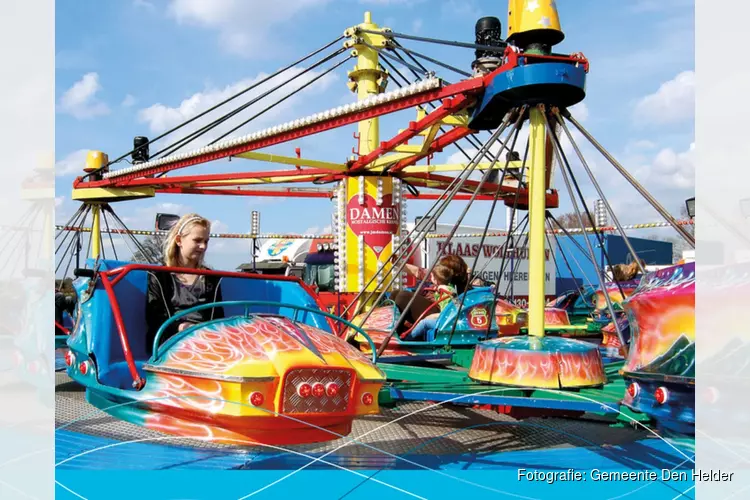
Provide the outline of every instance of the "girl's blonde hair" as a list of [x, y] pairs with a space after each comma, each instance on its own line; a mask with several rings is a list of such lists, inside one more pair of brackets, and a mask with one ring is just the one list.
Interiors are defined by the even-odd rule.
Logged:
[[[195, 213], [183, 215], [170, 230], [166, 238], [163, 249], [165, 265], [169, 267], [179, 267], [180, 263], [179, 258], [179, 247], [177, 244], [177, 236], [184, 236], [189, 233], [193, 226], [198, 225], [204, 228], [210, 233], [211, 225], [210, 221]], [[202, 261], [197, 264], [199, 268], [205, 267]]]

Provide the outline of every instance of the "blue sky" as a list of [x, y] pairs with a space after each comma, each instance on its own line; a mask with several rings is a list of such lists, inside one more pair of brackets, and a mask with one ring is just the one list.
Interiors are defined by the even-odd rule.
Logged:
[[[506, 29], [505, 1], [337, 0], [287, 0], [283, 3], [248, 0], [59, 0], [56, 7], [56, 163], [57, 223], [64, 223], [77, 206], [70, 200], [71, 182], [80, 173], [83, 152], [88, 149], [104, 150], [113, 158], [130, 150], [133, 135], [152, 136], [214, 103], [253, 80], [270, 73], [340, 36], [347, 27], [361, 23], [365, 9], [371, 11], [374, 21], [395, 31], [452, 40], [473, 41], [474, 22], [483, 15], [497, 15]], [[559, 52], [583, 52], [591, 61], [586, 100], [572, 112], [669, 210], [677, 213], [685, 198], [694, 196], [694, 2], [681, 0], [557, 0], [566, 40], [555, 48]], [[251, 210], [260, 210], [263, 232], [318, 232], [330, 224], [331, 206], [327, 200], [222, 198], [166, 194], [155, 199], [118, 203], [114, 208], [131, 228], [151, 228], [155, 211], [199, 212], [215, 222], [215, 232], [249, 232]], [[240, 132], [245, 133], [354, 101], [355, 97], [346, 89], [346, 70], [353, 66], [352, 61]], [[659, 220], [657, 215], [589, 145], [581, 145], [606, 194], [625, 223]], [[351, 152], [353, 127], [277, 147], [279, 154], [293, 155], [297, 146], [305, 157], [342, 162]], [[211, 242], [210, 264], [229, 269], [248, 259], [249, 247], [245, 241], [224, 240]], [[403, 40], [404, 45], [469, 71], [474, 51]], [[183, 173], [239, 171], [264, 168], [260, 163], [236, 160], [187, 169]], [[411, 111], [381, 122], [381, 140], [392, 135], [414, 115]], [[482, 226], [487, 217], [488, 203], [471, 209], [464, 223]], [[411, 202], [407, 213], [410, 220], [428, 209], [427, 202]], [[458, 202], [445, 213], [442, 223], [454, 222], [464, 205]], [[455, 83], [461, 77], [439, 68], [437, 74]], [[570, 207], [561, 181], [562, 213]], [[596, 198], [592, 188], [583, 189], [589, 202]], [[505, 216], [501, 213], [492, 227], [502, 227]], [[435, 160], [448, 161], [455, 149]]]

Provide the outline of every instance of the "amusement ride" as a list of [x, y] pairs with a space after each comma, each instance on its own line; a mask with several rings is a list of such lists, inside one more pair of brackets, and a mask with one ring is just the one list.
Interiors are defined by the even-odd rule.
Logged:
[[[497, 17], [479, 19], [473, 44], [396, 33], [375, 23], [369, 13], [340, 37], [211, 108], [152, 139], [136, 136], [132, 150], [111, 160], [105, 152], [89, 151], [83, 175], [74, 180], [72, 198], [82, 205], [57, 234], [58, 272], [74, 271], [77, 300], [73, 323], [56, 344], [65, 349], [66, 376], [85, 388], [87, 402], [119, 419], [166, 433], [230, 443], [302, 444], [333, 440], [349, 434], [355, 420], [402, 401], [427, 401], [492, 408], [513, 415], [598, 415], [691, 435], [694, 422], [694, 263], [685, 263], [647, 273], [574, 138], [573, 129], [587, 139], [631, 186], [693, 247], [695, 238], [571, 115], [570, 108], [584, 99], [589, 63], [582, 53], [560, 54], [551, 49], [564, 39], [555, 2], [510, 0], [506, 38]], [[297, 277], [166, 267], [128, 231], [112, 205], [167, 193], [218, 196], [277, 196], [332, 199], [337, 310], [324, 307], [319, 293]], [[455, 199], [467, 202], [445, 241], [452, 241], [473, 202], [488, 204], [482, 245], [499, 204], [527, 215], [507, 233], [529, 250], [529, 293], [527, 310], [510, 304], [501, 286], [473, 285], [450, 299], [425, 339], [407, 340], [406, 311], [431, 285], [426, 278], [406, 289], [406, 267], [429, 234], [426, 224], [407, 231], [406, 203], [413, 199], [435, 201], [423, 218], [435, 223]], [[544, 289], [546, 254], [558, 234], [571, 235], [553, 217], [562, 195], [553, 186], [558, 171], [582, 232], [600, 238], [605, 230], [618, 232], [624, 239], [641, 276], [639, 281], [614, 281], [597, 265], [597, 282], [547, 302]], [[193, 273], [219, 278], [223, 299], [175, 314], [161, 326], [152, 346], [145, 343], [145, 298], [148, 275], [161, 272]], [[245, 135], [232, 135], [276, 105], [353, 59], [347, 82], [357, 101]], [[268, 148], [338, 128], [357, 126], [355, 154], [342, 163], [263, 152]], [[254, 88], [317, 56], [321, 57], [305, 70], [167, 145], [165, 137], [239, 99]], [[614, 223], [610, 228], [587, 227], [594, 220], [562, 142], [569, 142], [582, 169]], [[401, 44], [409, 41], [456, 46], [476, 51], [471, 68], [456, 68]], [[244, 159], [287, 166], [271, 170], [224, 173], [182, 174], [184, 169], [223, 159]], [[185, 314], [221, 306], [226, 317], [190, 327], [162, 343], [162, 333]], [[241, 114], [309, 71], [327, 66], [326, 70], [248, 118]], [[388, 139], [382, 137], [378, 118], [412, 108], [415, 118]], [[125, 235], [146, 262], [118, 260], [112, 234]], [[432, 157], [454, 145], [468, 158], [465, 164], [432, 164]], [[238, 124], [195, 150], [186, 149], [234, 118]], [[90, 231], [88, 258], [72, 264], [83, 231]], [[455, 84], [438, 77], [424, 65], [436, 65], [462, 76]], [[398, 292], [413, 293], [405, 308], [398, 308], [391, 298]], [[525, 124], [530, 132], [525, 145], [518, 139]], [[584, 251], [594, 255], [591, 239], [583, 238]], [[114, 259], [106, 256], [107, 235]], [[438, 259], [424, 271], [430, 277]], [[505, 261], [505, 247], [494, 256]]]

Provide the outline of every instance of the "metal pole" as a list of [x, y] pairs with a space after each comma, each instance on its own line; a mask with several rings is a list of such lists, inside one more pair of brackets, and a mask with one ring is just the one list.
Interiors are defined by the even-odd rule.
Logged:
[[[601, 188], [595, 178], [583, 155], [578, 146], [575, 142], [570, 131], [564, 121], [559, 116], [559, 110], [554, 110], [555, 117], [565, 133], [573, 147], [577, 155], [598, 193], [601, 202], [607, 210], [603, 215], [604, 217], [608, 211], [611, 214], [613, 222], [624, 241], [629, 251], [637, 263], [639, 269], [642, 274], [646, 272], [641, 263], [636, 252], [627, 236], [614, 211], [607, 200]], [[601, 222], [606, 223], [606, 219]]]
[[695, 247], [695, 238], [687, 232], [658, 201], [651, 196], [646, 190], [603, 146], [570, 115], [569, 111], [565, 110], [561, 114], [570, 121], [589, 141], [651, 205], [694, 249]]
[[528, 248], [529, 256], [528, 307], [528, 334], [532, 336], [543, 337], [545, 333], [544, 329], [545, 313], [545, 239], [546, 226], [545, 222], [546, 202], [545, 198], [546, 192], [546, 137], [545, 128], [547, 121], [542, 106], [530, 108], [529, 157], [530, 168], [529, 195], [529, 233]]
[[[628, 349], [614, 310], [611, 298], [607, 292], [606, 286], [601, 268], [597, 265], [592, 245], [587, 234], [584, 239], [593, 260], [595, 267], [597, 267], [597, 277], [616, 331], [619, 340], [622, 347], [627, 351]], [[570, 197], [573, 208], [581, 228], [585, 227], [568, 174], [565, 168], [561, 168], [563, 179]], [[559, 141], [553, 141], [553, 150], [560, 164], [564, 166], [561, 148]], [[547, 121], [545, 116], [545, 122], [548, 132], [552, 135], [554, 134], [551, 124]]]

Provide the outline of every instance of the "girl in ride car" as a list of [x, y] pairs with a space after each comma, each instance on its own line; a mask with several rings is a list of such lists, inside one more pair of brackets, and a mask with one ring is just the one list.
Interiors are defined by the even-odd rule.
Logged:
[[[204, 263], [205, 254], [208, 246], [211, 222], [194, 212], [183, 216], [170, 230], [164, 244], [163, 260], [166, 267], [179, 269], [154, 272], [149, 272], [146, 313], [147, 325], [147, 348], [151, 350], [158, 329], [168, 318], [181, 311], [206, 303], [221, 302], [220, 277], [216, 276], [191, 274], [190, 269], [208, 269]], [[184, 316], [179, 324], [171, 324], [163, 334], [159, 341], [163, 342], [177, 333], [196, 324], [224, 317], [223, 307], [216, 307], [197, 311]]]
[[437, 286], [434, 292], [434, 302], [438, 304], [436, 310], [420, 320], [418, 322], [404, 340], [431, 340], [428, 338], [428, 332], [436, 328], [438, 319], [441, 311], [445, 308], [456, 295], [456, 287], [451, 282], [454, 277], [454, 273], [452, 269], [446, 265], [438, 264], [433, 270], [430, 277], [430, 281]]

